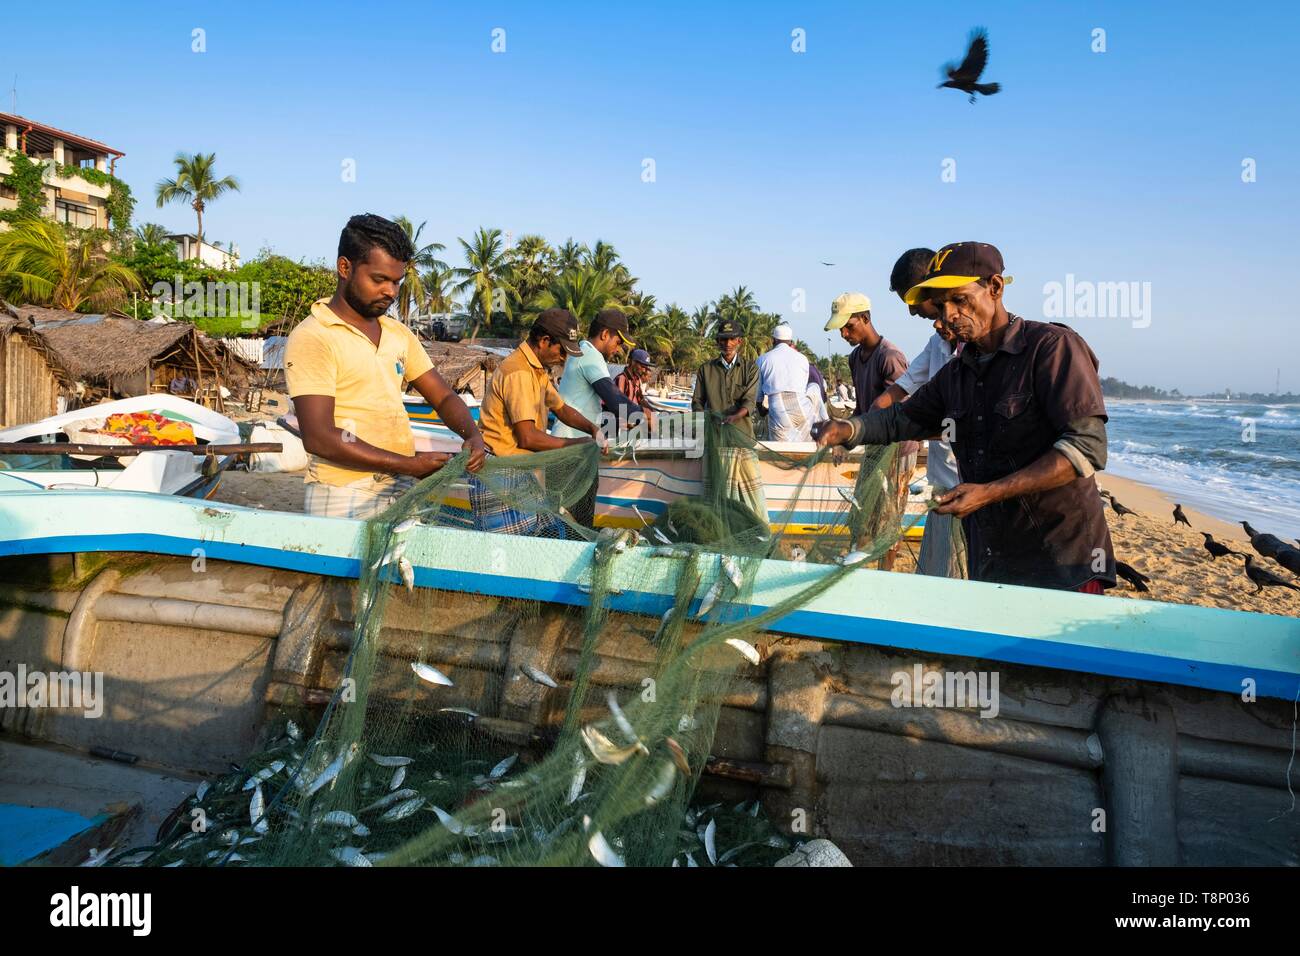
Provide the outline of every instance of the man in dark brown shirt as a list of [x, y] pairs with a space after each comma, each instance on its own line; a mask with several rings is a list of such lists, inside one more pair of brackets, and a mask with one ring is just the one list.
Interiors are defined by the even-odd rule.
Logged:
[[862, 293], [847, 292], [834, 299], [831, 317], [825, 325], [825, 331], [838, 330], [845, 341], [854, 347], [849, 357], [850, 374], [856, 393], [856, 414], [864, 414], [878, 397], [906, 371], [909, 363], [904, 353], [880, 334], [872, 323], [870, 299]]
[[962, 517], [969, 544], [971, 579], [1096, 593], [1115, 584], [1115, 559], [1094, 475], [1106, 462], [1105, 411], [1094, 353], [1076, 332], [1060, 324], [1028, 321], [1005, 311], [1002, 256], [991, 244], [967, 242], [946, 246], [937, 253], [925, 278], [905, 295], [909, 305], [924, 296], [937, 307], [936, 330], [946, 329], [966, 344], [960, 357], [946, 364], [905, 402], [844, 421], [828, 422], [818, 433], [819, 444], [879, 444], [940, 434], [951, 441], [963, 482], [940, 499], [937, 511]]

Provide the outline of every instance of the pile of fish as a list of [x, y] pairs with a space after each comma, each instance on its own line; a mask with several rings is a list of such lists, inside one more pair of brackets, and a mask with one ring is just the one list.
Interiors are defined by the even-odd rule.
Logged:
[[[415, 748], [415, 755], [367, 753], [355, 741], [332, 754], [321, 742], [307, 740], [291, 720], [278, 740], [244, 765], [199, 786], [165, 822], [154, 845], [93, 854], [83, 865], [143, 867], [271, 865], [284, 862], [286, 846], [294, 862], [306, 865], [371, 867], [426, 828], [439, 825], [459, 838], [443, 856], [429, 862], [455, 866], [496, 866], [541, 859], [558, 837], [581, 832], [592, 864], [620, 867], [630, 855], [623, 836], [606, 836], [591, 824], [597, 798], [588, 775], [597, 767], [652, 757], [613, 699], [614, 723], [633, 743], [616, 744], [594, 725], [583, 729], [585, 753], [576, 754], [560, 823], [550, 828], [500, 820], [481, 826], [466, 825], [455, 812], [496, 791], [537, 784], [536, 773], [515, 752], [495, 761], [466, 759], [449, 766], [441, 747]], [[660, 837], [675, 839], [673, 866], [767, 866], [789, 851], [791, 844], [764, 819], [756, 801], [724, 811], [720, 803], [687, 809], [677, 836], [659, 831]], [[666, 798], [690, 768], [679, 745], [669, 737], [643, 801], [647, 808]], [[321, 807], [345, 778], [360, 798], [356, 812]]]

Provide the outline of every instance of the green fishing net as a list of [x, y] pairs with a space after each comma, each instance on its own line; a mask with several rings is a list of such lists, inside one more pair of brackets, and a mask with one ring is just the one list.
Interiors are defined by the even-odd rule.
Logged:
[[[650, 866], [767, 865], [789, 852], [794, 843], [762, 813], [757, 786], [716, 797], [707, 770], [721, 708], [737, 685], [760, 674], [769, 625], [809, 602], [854, 568], [877, 562], [902, 533], [896, 446], [867, 448], [843, 462], [828, 449], [809, 456], [786, 457], [705, 416], [701, 494], [677, 500], [638, 528], [586, 529], [572, 517], [599, 465], [595, 445], [490, 460], [472, 477], [461, 454], [365, 526], [361, 573], [352, 596], [352, 629], [328, 635], [320, 685], [334, 689], [326, 704], [308, 699], [271, 715], [263, 747], [225, 775], [204, 784], [165, 823], [154, 846], [125, 851], [110, 862], [155, 866], [198, 865], [565, 865]], [[580, 604], [405, 586], [412, 566], [438, 567], [438, 555], [424, 551], [418, 526], [474, 527], [468, 499], [517, 534], [465, 535], [464, 548], [511, 547], [520, 533], [556, 538], [556, 560], [577, 561]], [[784, 559], [795, 588], [777, 604], [759, 609], [750, 604], [755, 575], [764, 559]], [[857, 470], [851, 492], [811, 480], [831, 468]], [[832, 566], [825, 575], [801, 574], [801, 561]], [[756, 471], [760, 461], [782, 479], [764, 484]], [[790, 504], [768, 517], [774, 493]]]

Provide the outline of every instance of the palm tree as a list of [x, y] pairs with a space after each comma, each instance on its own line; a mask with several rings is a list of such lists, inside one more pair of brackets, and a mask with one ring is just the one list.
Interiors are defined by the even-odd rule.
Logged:
[[475, 322], [469, 341], [475, 341], [481, 325], [491, 326], [493, 312], [502, 312], [510, 319], [511, 313], [509, 297], [516, 294], [509, 277], [509, 265], [500, 230], [480, 227], [471, 241], [458, 238], [466, 258], [467, 266], [456, 268], [455, 273], [461, 280], [455, 288], [456, 293], [469, 293], [469, 311]]
[[619, 305], [616, 288], [610, 276], [587, 267], [566, 273], [556, 278], [538, 300], [541, 309], [556, 307], [566, 308], [578, 319], [580, 327], [584, 329], [601, 309]]
[[57, 223], [47, 220], [31, 220], [13, 224], [11, 229], [0, 234], [0, 288], [9, 288], [25, 301], [74, 312], [85, 306], [99, 310], [108, 310], [122, 303], [129, 292], [142, 290], [141, 282], [133, 270], [109, 258], [105, 252], [105, 233], [88, 230], [69, 237]]
[[555, 277], [550, 265], [555, 253], [541, 235], [523, 235], [509, 251], [510, 280], [516, 291], [516, 311], [527, 311], [537, 296], [541, 294]]
[[168, 232], [164, 226], [154, 223], [145, 223], [137, 226], [134, 231], [134, 235], [139, 242], [147, 246], [155, 246], [164, 244]]
[[445, 250], [444, 244], [433, 242], [420, 247], [419, 240], [427, 222], [423, 222], [416, 228], [407, 216], [398, 216], [393, 220], [404, 232], [415, 250], [414, 256], [408, 264], [398, 291], [397, 302], [399, 316], [404, 323], [409, 322], [412, 306], [420, 307], [427, 297], [423, 284], [421, 273], [433, 271], [444, 272], [449, 268], [445, 262], [437, 259], [436, 254]]
[[203, 239], [203, 214], [207, 205], [229, 191], [239, 191], [241, 187], [234, 176], [217, 178], [214, 171], [215, 153], [188, 155], [179, 152], [174, 160], [178, 175], [173, 179], [160, 180], [156, 186], [157, 207], [162, 208], [167, 202], [186, 202], [195, 210], [197, 217], [197, 236], [200, 250]]
[[579, 268], [588, 252], [587, 246], [577, 242], [572, 238], [568, 238], [554, 253], [552, 259], [552, 268], [556, 273], [561, 274], [575, 270]]
[[454, 313], [461, 307], [455, 297], [456, 278], [454, 270], [442, 264], [440, 268], [436, 267], [425, 273], [421, 278], [421, 286], [424, 290], [425, 298], [422, 304], [425, 311], [433, 314]]

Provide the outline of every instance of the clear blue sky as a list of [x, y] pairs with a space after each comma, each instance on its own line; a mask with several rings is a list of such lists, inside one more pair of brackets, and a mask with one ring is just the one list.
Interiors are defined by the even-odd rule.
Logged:
[[[854, 288], [872, 296], [878, 327], [911, 355], [929, 332], [887, 292], [889, 267], [904, 248], [973, 238], [998, 244], [1016, 281], [1007, 295], [1011, 310], [1042, 319], [1045, 282], [1077, 280], [1151, 282], [1151, 325], [1137, 330], [1125, 319], [1068, 319], [1094, 346], [1105, 374], [1162, 387], [1269, 390], [1280, 365], [1282, 388], [1300, 392], [1295, 297], [1282, 294], [1294, 276], [1300, 201], [1296, 79], [1297, 3], [1126, 3], [989, 3], [976, 15], [968, 4], [748, 3], [571, 4], [287, 3], [60, 5], [59, 22], [91, 24], [77, 43], [60, 44], [45, 6], [5, 1], [0, 36], [1, 109], [17, 73], [18, 113], [107, 142], [126, 153], [118, 168], [140, 199], [136, 218], [192, 230], [193, 214], [183, 206], [153, 209], [152, 188], [178, 151], [216, 151], [219, 170], [240, 176], [244, 191], [214, 203], [204, 221], [209, 239], [237, 242], [246, 258], [264, 245], [294, 257], [331, 257], [344, 218], [357, 211], [408, 215], [449, 248], [480, 225], [614, 244], [648, 292], [689, 309], [745, 283], [766, 309], [784, 313], [818, 352], [828, 351], [823, 320], [836, 293]], [[992, 56], [984, 79], [1003, 83], [1003, 93], [971, 105], [956, 91], [936, 89], [939, 64], [962, 54], [968, 29], [982, 22], [990, 31]], [[191, 53], [191, 30], [206, 30], [207, 53]], [[1245, 157], [1257, 160], [1257, 183], [1240, 181]], [[806, 30], [807, 53], [790, 50], [794, 28]], [[506, 53], [492, 53], [492, 29], [506, 30]], [[1090, 51], [1095, 27], [1106, 29], [1106, 53]], [[957, 182], [940, 181], [944, 159], [956, 159]], [[356, 159], [357, 182], [341, 181], [343, 159]], [[640, 181], [645, 157], [655, 159], [657, 182]], [[792, 312], [794, 288], [806, 289], [807, 312]]]

